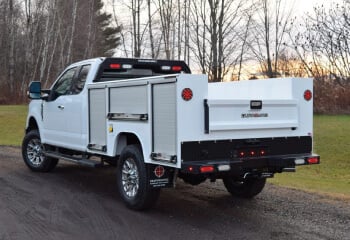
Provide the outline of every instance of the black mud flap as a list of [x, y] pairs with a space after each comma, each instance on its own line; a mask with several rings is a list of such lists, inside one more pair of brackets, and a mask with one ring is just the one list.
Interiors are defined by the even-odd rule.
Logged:
[[150, 164], [148, 165], [149, 177], [149, 183], [151, 187], [156, 188], [166, 188], [173, 187], [174, 185], [174, 180], [175, 168], [158, 165]]

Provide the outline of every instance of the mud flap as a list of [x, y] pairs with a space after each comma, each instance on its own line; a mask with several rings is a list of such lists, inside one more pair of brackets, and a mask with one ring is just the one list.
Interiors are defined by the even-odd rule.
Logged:
[[174, 186], [174, 182], [175, 168], [152, 164], [148, 164], [149, 178], [149, 183], [152, 188], [167, 188], [172, 187]]

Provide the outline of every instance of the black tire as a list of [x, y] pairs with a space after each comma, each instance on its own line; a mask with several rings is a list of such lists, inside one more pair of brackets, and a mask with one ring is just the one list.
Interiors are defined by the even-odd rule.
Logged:
[[225, 178], [224, 177], [223, 182], [228, 192], [229, 192], [234, 196], [244, 198], [252, 198], [257, 195], [262, 191], [264, 187], [266, 182], [266, 178], [253, 178], [247, 179], [243, 181], [237, 181], [236, 179], [230, 178]]
[[160, 193], [160, 189], [152, 188], [149, 183], [150, 178], [149, 175], [148, 166], [144, 162], [142, 153], [141, 149], [139, 145], [127, 145], [123, 150], [121, 154], [118, 162], [117, 173], [117, 184], [119, 193], [123, 201], [128, 208], [135, 210], [145, 210], [151, 208], [156, 202], [158, 198]]
[[26, 134], [23, 140], [22, 145], [22, 156], [25, 163], [32, 171], [39, 172], [48, 172], [54, 169], [58, 162], [58, 159], [47, 157], [43, 154], [44, 147], [41, 143], [40, 135], [38, 131], [39, 130], [32, 130]]

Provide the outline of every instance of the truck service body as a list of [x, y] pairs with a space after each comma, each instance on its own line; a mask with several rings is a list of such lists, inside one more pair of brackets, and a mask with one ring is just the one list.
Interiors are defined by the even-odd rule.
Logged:
[[262, 190], [268, 177], [273, 177], [275, 173], [295, 171], [296, 165], [319, 164], [319, 156], [312, 153], [313, 118], [312, 79], [292, 78], [281, 78], [249, 81], [209, 83], [206, 75], [193, 74], [183, 61], [111, 58], [97, 58], [79, 62], [71, 65], [64, 70], [49, 90], [42, 90], [39, 82], [32, 82], [29, 88], [30, 103], [25, 136], [22, 147], [24, 161], [33, 171], [50, 171], [55, 167], [59, 159], [93, 167], [101, 166], [105, 162], [117, 165], [117, 185], [122, 198], [128, 207], [139, 210], [151, 207], [156, 201], [161, 187], [174, 187], [178, 177], [191, 184], [195, 185], [207, 180], [223, 179], [224, 185], [231, 194], [240, 197], [253, 197]]

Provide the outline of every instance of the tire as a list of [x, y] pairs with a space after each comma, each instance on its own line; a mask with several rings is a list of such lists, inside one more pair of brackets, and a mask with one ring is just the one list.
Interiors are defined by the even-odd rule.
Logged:
[[149, 176], [148, 166], [144, 162], [142, 153], [141, 149], [139, 145], [127, 145], [123, 150], [121, 154], [118, 162], [117, 173], [117, 184], [119, 193], [123, 201], [128, 208], [135, 210], [145, 210], [151, 208], [156, 202], [159, 196], [160, 192], [160, 188], [152, 188], [149, 184], [150, 177]]
[[257, 195], [262, 191], [264, 187], [266, 182], [266, 178], [253, 178], [247, 179], [243, 181], [237, 181], [236, 179], [230, 178], [224, 178], [223, 181], [225, 187], [226, 187], [227, 191], [231, 193], [234, 196], [244, 198], [252, 198]]
[[32, 130], [26, 134], [23, 140], [22, 145], [22, 156], [25, 163], [32, 171], [39, 172], [48, 172], [54, 169], [58, 162], [58, 159], [47, 157], [43, 154], [44, 147], [41, 143], [40, 135], [38, 131], [39, 130]]

